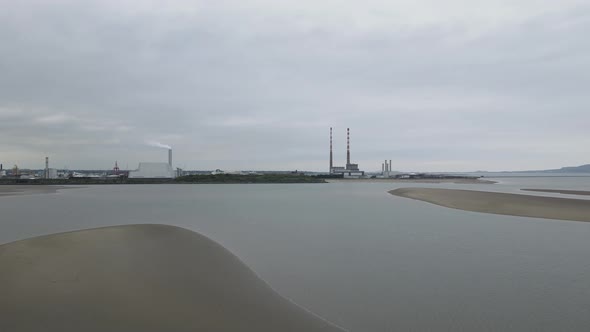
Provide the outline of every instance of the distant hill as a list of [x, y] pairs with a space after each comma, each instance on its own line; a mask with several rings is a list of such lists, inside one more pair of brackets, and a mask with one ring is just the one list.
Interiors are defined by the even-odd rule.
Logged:
[[480, 174], [486, 176], [490, 176], [488, 175], [492, 173], [501, 174], [538, 174], [540, 175], [544, 173], [555, 174], [569, 174], [576, 173], [583, 174], [581, 173], [590, 174], [590, 164], [585, 165], [569, 167], [563, 167], [559, 169], [537, 170], [513, 171], [502, 171], [496, 172], [482, 171], [472, 172], [475, 174]]
[[540, 172], [557, 173], [590, 173], [590, 164], [586, 164], [586, 165], [577, 166], [573, 167], [563, 167], [559, 169], [544, 170]]

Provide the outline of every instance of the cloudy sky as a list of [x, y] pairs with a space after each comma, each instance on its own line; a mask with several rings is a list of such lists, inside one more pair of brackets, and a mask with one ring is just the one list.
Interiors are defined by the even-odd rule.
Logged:
[[148, 145], [155, 142], [174, 146], [175, 166], [191, 169], [226, 169], [327, 170], [329, 127], [334, 127], [336, 164], [345, 164], [346, 127], [351, 127], [353, 160], [366, 170], [380, 170], [382, 159], [392, 159], [394, 170], [445, 171], [543, 169], [590, 163], [590, 5], [587, 0], [398, 0], [313, 0], [117, 1], [0, 0], [0, 163], [41, 169], [47, 154], [54, 167], [76, 169], [112, 168], [117, 159], [122, 167], [136, 168], [139, 161], [166, 161], [166, 150]]

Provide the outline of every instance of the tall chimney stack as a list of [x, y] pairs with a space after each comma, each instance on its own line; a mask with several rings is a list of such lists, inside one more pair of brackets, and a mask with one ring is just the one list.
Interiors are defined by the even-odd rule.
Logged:
[[350, 163], [350, 130], [351, 129], [347, 128], [347, 165], [351, 164]]
[[389, 160], [389, 170], [391, 173], [392, 169], [391, 168], [392, 164], [392, 160]]
[[169, 149], [168, 154], [168, 161], [171, 168], [172, 166], [172, 149]]
[[49, 159], [47, 156], [45, 159], [45, 167], [44, 178], [47, 179], [49, 178]]
[[330, 157], [329, 164], [329, 173], [332, 173], [333, 165], [333, 152], [332, 135], [332, 127], [330, 127], [330, 154], [329, 159]]

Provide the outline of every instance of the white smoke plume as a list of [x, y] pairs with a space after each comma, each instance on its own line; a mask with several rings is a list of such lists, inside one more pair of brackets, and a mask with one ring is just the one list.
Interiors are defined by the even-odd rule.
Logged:
[[147, 141], [149, 142], [145, 142], [150, 146], [157, 147], [167, 149], [172, 149], [172, 147], [168, 145], [160, 143], [161, 142], [153, 141]]

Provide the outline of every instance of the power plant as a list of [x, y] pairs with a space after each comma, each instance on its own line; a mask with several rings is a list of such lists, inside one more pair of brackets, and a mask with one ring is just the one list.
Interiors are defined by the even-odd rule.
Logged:
[[141, 162], [137, 170], [131, 171], [130, 170], [128, 178], [167, 178], [171, 179], [177, 177], [172, 166], [172, 151], [171, 147], [168, 151], [168, 163], [158, 162]]
[[347, 142], [346, 167], [334, 166], [333, 159], [333, 129], [331, 126], [330, 131], [330, 150], [329, 173], [332, 175], [341, 175], [345, 178], [359, 178], [364, 176], [365, 172], [359, 170], [358, 164], [351, 163], [350, 142], [350, 128], [347, 128]]
[[77, 178], [100, 179], [124, 177], [140, 179], [173, 179], [184, 174], [181, 169], [173, 169], [172, 150], [169, 146], [160, 144], [156, 146], [168, 149], [167, 162], [140, 162], [138, 168], [132, 171], [121, 171], [117, 161], [112, 171], [107, 171], [101, 174], [101, 171], [94, 171], [90, 172], [82, 171], [68, 171], [66, 167], [60, 171], [55, 168], [50, 168], [50, 161], [48, 156], [45, 157], [44, 167], [40, 170], [32, 170], [28, 169], [22, 170], [15, 165], [11, 171], [5, 171], [0, 162], [0, 178], [8, 177], [12, 179], [28, 180], [43, 179], [58, 179]]
[[381, 175], [384, 177], [389, 178], [387, 177], [392, 177], [394, 174], [391, 167], [392, 167], [392, 161], [390, 160], [388, 162], [386, 159], [382, 165], [382, 171]]

